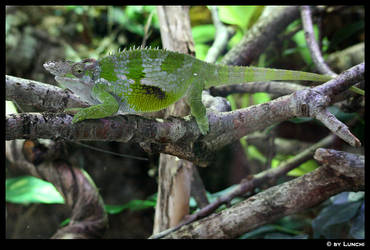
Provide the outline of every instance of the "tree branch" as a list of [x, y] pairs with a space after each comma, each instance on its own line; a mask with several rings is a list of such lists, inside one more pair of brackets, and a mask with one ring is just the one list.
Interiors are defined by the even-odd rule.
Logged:
[[267, 127], [275, 123], [299, 116], [308, 116], [318, 119], [333, 132], [352, 146], [361, 146], [359, 140], [350, 133], [347, 126], [338, 120], [327, 111], [326, 107], [331, 103], [330, 98], [344, 90], [353, 84], [364, 79], [364, 62], [344, 72], [334, 79], [328, 82], [313, 88], [300, 90], [290, 95], [281, 97], [269, 102], [230, 112], [217, 112], [209, 110], [207, 112], [210, 124], [210, 133], [203, 137], [201, 136], [194, 119], [171, 117], [165, 120], [157, 119], [150, 119], [135, 115], [116, 116], [97, 120], [89, 120], [76, 124], [71, 124], [72, 117], [70, 115], [49, 113], [43, 114], [15, 114], [6, 116], [6, 140], [25, 138], [53, 138], [60, 137], [77, 140], [97, 140], [104, 141], [135, 142], [145, 146], [146, 151], [162, 152], [177, 156], [182, 159], [186, 159], [204, 167], [212, 157], [213, 152], [250, 133]]
[[311, 55], [312, 58], [317, 68], [320, 73], [329, 75], [336, 78], [337, 74], [333, 72], [325, 62], [323, 58], [319, 47], [315, 39], [312, 21], [311, 16], [311, 11], [309, 6], [302, 6], [301, 9], [301, 14], [303, 26], [308, 47], [310, 51]]
[[[272, 187], [249, 198], [237, 204], [232, 207], [185, 226], [176, 231], [171, 233], [163, 238], [215, 238], [219, 239], [226, 238], [235, 238], [258, 227], [276, 220], [284, 216], [297, 213], [324, 201], [333, 195], [345, 191], [357, 191], [364, 190], [364, 161], [362, 157], [346, 153], [345, 155], [351, 155], [351, 157], [343, 157], [343, 154], [336, 155], [331, 153], [324, 156], [328, 160], [325, 165], [305, 175], [277, 186]], [[315, 156], [322, 152], [325, 149], [317, 149]], [[360, 160], [353, 164], [353, 161], [357, 159]], [[334, 152], [331, 150], [323, 152]]]
[[294, 6], [284, 7], [279, 7], [274, 6], [270, 7], [266, 7], [267, 11], [271, 11], [269, 13], [260, 18], [253, 26], [245, 35], [242, 39], [240, 43], [233, 47], [224, 57], [221, 62], [222, 64], [235, 65], [248, 65], [259, 56], [274, 39], [277, 35], [285, 29], [287, 25], [299, 17], [299, 7]]
[[[301, 15], [302, 19], [303, 27], [305, 31], [305, 35], [308, 47], [310, 51], [311, 56], [316, 66], [320, 73], [329, 75], [336, 78], [337, 74], [333, 72], [325, 62], [323, 58], [319, 47], [317, 42], [316, 42], [314, 34], [312, 21], [311, 16], [311, 11], [309, 6], [302, 6], [301, 9]], [[357, 93], [364, 94], [362, 90], [355, 87], [351, 87], [351, 91], [352, 90]]]
[[210, 10], [212, 14], [212, 17], [213, 23], [216, 29], [216, 32], [214, 41], [212, 45], [208, 51], [207, 55], [205, 59], [206, 62], [214, 63], [217, 59], [218, 57], [226, 47], [229, 40], [235, 33], [235, 31], [233, 28], [225, 26], [220, 20], [218, 12], [218, 8], [215, 6], [209, 6]]
[[83, 101], [77, 96], [68, 91], [63, 90], [59, 87], [44, 83], [12, 76], [6, 75], [6, 83], [5, 87], [6, 93], [6, 100], [13, 101], [19, 104], [31, 105], [36, 108], [42, 110], [54, 111], [59, 111], [63, 110], [67, 108], [78, 107], [88, 107], [89, 105]]
[[23, 147], [23, 142], [19, 140], [6, 142], [6, 158], [10, 161], [13, 168], [17, 168], [29, 174], [52, 183], [63, 197], [67, 206], [71, 209], [71, 219], [68, 225], [58, 230], [52, 237], [58, 239], [64, 238], [73, 239], [79, 239], [98, 238], [102, 237], [108, 225], [108, 218], [104, 208], [104, 204], [94, 183], [85, 174], [82, 169], [72, 167], [61, 161], [55, 161], [41, 164], [36, 166], [25, 159]]
[[225, 97], [230, 94], [241, 93], [253, 93], [264, 92], [281, 96], [290, 94], [298, 90], [301, 90], [308, 87], [297, 84], [288, 82], [269, 81], [271, 82], [251, 82], [239, 84], [219, 86], [215, 87], [211, 87], [210, 90], [211, 95]]
[[277, 167], [268, 169], [253, 176], [249, 176], [241, 181], [241, 183], [235, 186], [233, 190], [226, 194], [220, 197], [215, 201], [202, 208], [196, 212], [187, 217], [186, 220], [179, 225], [166, 231], [156, 235], [151, 236], [152, 239], [157, 238], [162, 238], [166, 235], [177, 230], [183, 226], [193, 222], [209, 215], [222, 205], [230, 203], [232, 199], [238, 196], [242, 196], [248, 192], [252, 191], [256, 188], [269, 183], [273, 183], [272, 181], [285, 174], [291, 170], [295, 168], [312, 157], [316, 149], [320, 147], [327, 147], [331, 145], [335, 140], [335, 135], [330, 135], [319, 142], [304, 150], [298, 154], [294, 157], [284, 162]]

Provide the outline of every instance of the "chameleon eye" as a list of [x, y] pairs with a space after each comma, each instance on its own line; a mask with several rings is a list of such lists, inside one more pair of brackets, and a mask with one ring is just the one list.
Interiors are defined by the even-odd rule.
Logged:
[[86, 69], [85, 70], [85, 65], [82, 63], [77, 63], [72, 66], [72, 74], [77, 77], [80, 78], [84, 75], [85, 75]]

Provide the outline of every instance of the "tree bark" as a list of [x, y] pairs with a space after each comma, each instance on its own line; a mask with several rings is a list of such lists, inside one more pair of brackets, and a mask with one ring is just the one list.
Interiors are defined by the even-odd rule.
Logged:
[[[185, 160], [181, 160], [175, 156], [161, 154], [160, 157], [158, 187], [158, 196], [155, 215], [153, 234], [159, 233], [164, 230], [177, 225], [189, 212], [189, 204], [193, 166], [191, 162]], [[189, 7], [181, 6], [161, 6], [157, 8], [163, 47], [166, 49], [188, 54], [195, 54], [194, 49], [194, 43], [192, 38], [189, 14]], [[188, 114], [189, 110], [182, 99], [167, 109], [166, 116], [172, 115], [177, 116], [184, 116]]]

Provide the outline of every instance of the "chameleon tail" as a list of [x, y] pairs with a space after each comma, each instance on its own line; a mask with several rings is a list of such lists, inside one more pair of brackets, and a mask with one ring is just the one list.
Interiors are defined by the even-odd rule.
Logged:
[[223, 65], [213, 65], [210, 70], [208, 76], [209, 78], [213, 78], [212, 80], [207, 82], [206, 87], [221, 85], [237, 84], [247, 82], [253, 82], [275, 80], [289, 80], [293, 81], [298, 80], [312, 81], [323, 82], [331, 80], [332, 78], [331, 76], [299, 71], [266, 68], [252, 67], [229, 66]]

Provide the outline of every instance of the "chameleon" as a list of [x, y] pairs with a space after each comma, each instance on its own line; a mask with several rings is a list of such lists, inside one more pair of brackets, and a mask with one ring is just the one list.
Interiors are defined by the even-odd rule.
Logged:
[[330, 80], [331, 76], [299, 71], [256, 67], [233, 66], [208, 63], [189, 55], [162, 49], [142, 48], [132, 48], [127, 50], [120, 50], [98, 60], [90, 58], [75, 62], [66, 60], [50, 61], [43, 64], [44, 68], [55, 76], [55, 80], [64, 87], [69, 89], [92, 106], [85, 108], [77, 108], [71, 123], [76, 123], [88, 119], [96, 119], [108, 117], [117, 114], [137, 114], [162, 110], [184, 97], [192, 115], [196, 121], [202, 135], [206, 135], [209, 131], [209, 124], [205, 107], [202, 101], [202, 90], [214, 86], [271, 80], [302, 80], [324, 82]]

